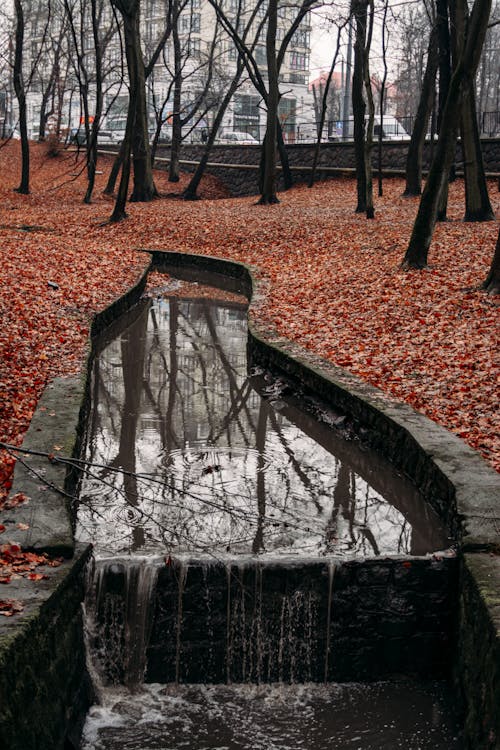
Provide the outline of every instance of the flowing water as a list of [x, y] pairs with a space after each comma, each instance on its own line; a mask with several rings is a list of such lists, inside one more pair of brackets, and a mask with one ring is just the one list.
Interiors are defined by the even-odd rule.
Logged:
[[109, 689], [104, 705], [92, 707], [86, 724], [83, 750], [294, 750], [456, 750], [461, 747], [453, 720], [452, 707], [441, 683], [417, 683], [403, 682], [330, 685], [213, 685], [197, 686], [147, 684], [140, 694], [131, 694], [120, 688]]
[[[402, 681], [365, 684], [316, 684], [330, 678], [336, 561], [408, 556], [446, 557], [450, 542], [445, 529], [411, 484], [356, 439], [346, 417], [311, 399], [298, 399], [286, 382], [256, 368], [248, 374], [246, 355], [246, 306], [238, 302], [163, 296], [140, 304], [119, 320], [96, 344], [86, 450], [87, 472], [81, 487], [77, 539], [94, 544], [96, 561], [89, 577], [86, 611], [89, 663], [98, 701], [87, 717], [82, 750], [212, 749], [383, 748], [454, 750], [461, 747], [449, 693], [442, 682]], [[279, 590], [273, 564], [296, 566], [308, 559], [322, 582], [320, 595], [314, 582], [294, 584]], [[195, 672], [197, 685], [185, 684]]]

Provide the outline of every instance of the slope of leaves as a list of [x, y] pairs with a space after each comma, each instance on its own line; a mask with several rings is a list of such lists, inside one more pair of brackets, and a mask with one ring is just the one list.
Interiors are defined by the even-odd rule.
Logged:
[[[269, 207], [255, 205], [255, 198], [228, 199], [212, 177], [204, 182], [201, 202], [184, 202], [170, 195], [152, 203], [129, 205], [129, 219], [117, 225], [106, 224], [113, 205], [101, 192], [111, 164], [103, 160], [92, 206], [81, 204], [86, 182], [73, 154], [65, 153], [57, 159], [46, 159], [43, 146], [33, 147], [32, 195], [24, 197], [12, 191], [19, 179], [19, 146], [15, 142], [0, 150], [1, 236], [0, 441], [20, 444], [40, 394], [50, 377], [76, 372], [82, 367], [91, 316], [135, 282], [149, 260], [138, 248], [185, 251], [214, 255], [252, 263], [269, 282], [270, 295], [258, 314], [282, 334], [351, 371], [457, 433], [500, 471], [500, 419], [498, 407], [498, 299], [484, 295], [477, 287], [487, 274], [497, 232], [497, 223], [463, 224], [463, 184], [457, 181], [451, 188], [449, 223], [438, 226], [430, 255], [431, 267], [423, 272], [406, 273], [399, 270], [417, 206], [416, 199], [402, 199], [402, 180], [386, 181], [384, 197], [376, 200], [376, 219], [370, 222], [355, 213], [355, 182], [347, 178], [320, 184], [310, 190], [302, 185], [281, 196], [281, 204]], [[3, 498], [11, 485], [12, 459], [3, 453], [0, 464]], [[187, 178], [172, 188], [163, 172], [156, 175], [160, 193], [180, 192]], [[491, 197], [498, 210], [499, 198], [492, 185]]]

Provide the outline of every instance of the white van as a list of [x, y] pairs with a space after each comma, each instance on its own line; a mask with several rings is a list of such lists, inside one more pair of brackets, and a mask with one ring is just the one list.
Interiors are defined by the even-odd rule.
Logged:
[[[385, 140], [395, 140], [406, 141], [410, 140], [410, 136], [400, 122], [393, 115], [384, 115], [382, 121], [382, 138]], [[380, 116], [375, 116], [374, 123], [374, 129], [373, 133], [374, 139], [378, 139], [380, 132]]]

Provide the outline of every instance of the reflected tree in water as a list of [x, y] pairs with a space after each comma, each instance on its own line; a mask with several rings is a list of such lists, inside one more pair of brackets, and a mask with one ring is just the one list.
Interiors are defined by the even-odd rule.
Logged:
[[194, 551], [207, 554], [284, 552], [298, 554], [378, 554], [413, 551], [414, 540], [423, 545], [423, 533], [413, 534], [413, 526], [432, 526], [414, 499], [405, 500], [386, 482], [397, 502], [390, 504], [381, 493], [386, 481], [383, 471], [368, 481], [362, 476], [368, 472], [362, 452], [320, 421], [296, 408], [284, 394], [282, 384], [264, 373], [248, 376], [246, 358], [246, 309], [239, 304], [172, 298], [145, 304], [130, 312], [117, 338], [104, 342], [94, 362], [93, 399], [86, 456], [92, 467], [82, 486], [79, 519], [79, 536], [113, 551], [142, 550], [165, 552]]

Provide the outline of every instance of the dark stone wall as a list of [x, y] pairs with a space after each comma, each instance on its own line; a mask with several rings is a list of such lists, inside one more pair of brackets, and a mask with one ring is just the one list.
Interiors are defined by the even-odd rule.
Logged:
[[498, 750], [500, 744], [500, 557], [481, 554], [465, 555], [461, 563], [460, 580], [460, 612], [457, 655], [455, 663], [455, 679], [464, 707], [465, 723], [464, 734], [466, 750]]
[[[216, 176], [223, 182], [234, 196], [258, 194], [258, 168], [260, 157], [260, 146], [215, 145], [211, 152], [207, 172]], [[353, 174], [355, 166], [353, 143], [321, 144], [318, 165], [317, 180], [323, 180], [345, 174]], [[308, 180], [313, 159], [314, 144], [289, 144], [287, 151], [295, 182], [304, 182]], [[382, 169], [386, 171], [387, 176], [404, 173], [408, 146], [407, 142], [385, 141], [382, 148]], [[500, 139], [482, 139], [483, 157], [487, 173], [500, 173]], [[193, 172], [204, 150], [201, 146], [187, 144], [182, 146], [181, 157], [182, 168]], [[424, 169], [428, 169], [432, 150], [431, 143], [426, 143], [424, 147], [423, 162]], [[161, 159], [156, 163], [161, 169], [163, 158], [168, 162], [169, 154], [168, 148], [160, 148], [157, 155]], [[457, 169], [460, 174], [463, 164], [463, 157], [460, 145], [457, 145], [456, 158]], [[376, 170], [378, 165], [377, 147], [373, 151], [373, 165]], [[278, 186], [282, 188], [281, 178]]]
[[89, 551], [80, 551], [73, 562], [65, 564], [50, 576], [48, 587], [58, 584], [54, 591], [45, 600], [42, 582], [35, 584], [40, 587], [35, 594], [42, 602], [29, 619], [20, 625], [13, 623], [11, 632], [2, 630], [0, 641], [0, 747], [10, 750], [61, 750], [70, 746], [65, 743], [73, 740], [76, 748], [81, 729], [81, 723], [91, 703], [90, 685], [85, 678], [85, 660], [81, 603], [83, 599], [85, 566]]
[[[298, 561], [292, 558], [281, 561], [183, 562], [172, 560], [160, 568], [150, 607], [152, 624], [147, 653], [146, 681], [164, 683], [180, 681], [185, 683], [351, 681], [382, 679], [397, 674], [442, 677], [450, 673], [453, 648], [453, 625], [456, 615], [458, 561], [455, 557], [380, 559], [360, 561]], [[112, 646], [119, 640], [126, 651], [126, 641], [113, 633], [109, 642], [104, 635], [111, 631], [106, 619], [112, 612], [113, 624], [132, 596], [126, 585], [133, 577], [125, 562], [111, 564], [101, 579], [99, 625], [103, 639], [97, 648], [110, 659], [104, 670], [126, 682], [128, 677], [115, 667], [126, 662], [126, 655], [117, 655]]]

